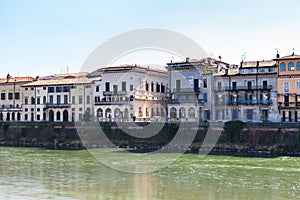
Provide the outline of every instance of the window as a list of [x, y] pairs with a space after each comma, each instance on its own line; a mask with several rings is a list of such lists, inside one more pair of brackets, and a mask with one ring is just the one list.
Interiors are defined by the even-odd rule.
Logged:
[[163, 83], [161, 83], [161, 93], [165, 93], [165, 85], [164, 87]]
[[1, 96], [1, 100], [5, 100], [5, 91], [2, 91]]
[[86, 85], [85, 88], [91, 88], [91, 85]]
[[29, 89], [26, 87], [25, 90], [26, 91]]
[[87, 98], [86, 102], [87, 100], [87, 104], [90, 104], [90, 96], [88, 94]]
[[79, 104], [82, 104], [83, 102], [83, 97], [81, 96], [79, 96]]
[[40, 112], [40, 108], [37, 108], [37, 112]]
[[50, 102], [48, 103], [53, 104], [53, 95], [51, 95], [49, 96], [50, 100], [49, 98]]
[[99, 92], [100, 91], [100, 87], [98, 86], [96, 86], [96, 92]]
[[46, 87], [43, 87], [43, 90], [46, 90]]
[[146, 80], [145, 89], [147, 91], [149, 91], [149, 85]]
[[253, 118], [253, 110], [251, 109], [247, 109], [247, 118], [248, 120], [252, 120]]
[[56, 88], [56, 92], [63, 92], [63, 87], [61, 86], [57, 87]]
[[203, 93], [203, 98], [204, 102], [207, 102], [208, 101], [208, 97], [207, 93]]
[[70, 92], [70, 86], [64, 86], [63, 88], [63, 92]]
[[79, 111], [82, 111], [84, 109], [81, 107], [80, 106]]
[[37, 104], [40, 104], [40, 97], [37, 97]]
[[61, 104], [61, 96], [59, 95], [57, 95], [57, 104]]
[[48, 93], [54, 93], [54, 87], [48, 87]]
[[288, 64], [288, 69], [289, 71], [293, 71], [294, 69], [294, 64], [295, 63], [291, 62]]
[[24, 116], [26, 122], [28, 119], [28, 114], [25, 114], [25, 118]]
[[11, 90], [8, 94], [8, 99], [11, 100], [13, 99], [13, 92]]
[[37, 115], [37, 121], [40, 121], [40, 115]]
[[284, 82], [284, 92], [289, 92], [289, 82]]
[[18, 100], [20, 99], [20, 94], [17, 90], [17, 92], [15, 92], [15, 99]]
[[280, 65], [280, 71], [286, 71], [286, 65], [283, 61]]
[[207, 79], [203, 79], [203, 88], [207, 88]]
[[28, 97], [25, 97], [24, 100], [24, 104], [27, 105], [28, 103]]
[[68, 102], [68, 95], [64, 95], [64, 104], [67, 104]]
[[156, 83], [156, 92], [160, 92], [160, 87], [159, 83]]
[[43, 99], [43, 104], [46, 104], [46, 96], [44, 96]]
[[181, 80], [176, 80], [176, 91], [179, 92], [180, 92], [181, 88]]
[[31, 104], [35, 104], [35, 98], [33, 97], [31, 97]]
[[105, 85], [105, 91], [110, 91], [110, 82], [106, 82]]
[[300, 90], [300, 82], [296, 82], [296, 90]]
[[154, 84], [155, 83], [151, 82], [151, 92], [154, 92]]
[[122, 82], [122, 91], [126, 91], [126, 82]]
[[232, 90], [237, 90], [237, 82], [232, 82]]
[[130, 91], [133, 91], [133, 85], [130, 85]]
[[299, 70], [300, 70], [300, 62], [297, 62], [297, 64], [296, 69]]
[[25, 108], [24, 111], [27, 112], [28, 112], [28, 108]]
[[75, 96], [72, 96], [72, 104], [75, 104]]

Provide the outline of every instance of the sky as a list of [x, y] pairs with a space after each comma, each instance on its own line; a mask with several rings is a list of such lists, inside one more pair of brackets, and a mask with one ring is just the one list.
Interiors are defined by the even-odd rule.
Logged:
[[[78, 1], [64, 0], [39, 1], [29, 0], [0, 0], [0, 77], [5, 77], [8, 72], [12, 77], [23, 76], [42, 76], [57, 73], [78, 72], [90, 53], [104, 42], [117, 35], [132, 30], [144, 28], [160, 28], [175, 31], [188, 37], [198, 44], [212, 57], [216, 58], [221, 55], [223, 61], [233, 64], [238, 64], [241, 60], [244, 53], [246, 54], [246, 60], [265, 60], [275, 58], [277, 48], [281, 56], [292, 54], [294, 48], [295, 54], [300, 54], [300, 4], [298, 0], [205, 0], [186, 1], [172, 0], [153, 0], [149, 1], [143, 0]], [[133, 60], [134, 56], [127, 60], [123, 58], [116, 64], [129, 63], [146, 64], [150, 62], [149, 58], [144, 60], [142, 55]], [[172, 56], [163, 54], [153, 59], [152, 64], [163, 64], [170, 61]]]

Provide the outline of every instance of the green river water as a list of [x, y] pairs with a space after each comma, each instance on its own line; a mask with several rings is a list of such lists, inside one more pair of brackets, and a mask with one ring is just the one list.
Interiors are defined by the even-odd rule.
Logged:
[[[281, 157], [277, 158], [244, 158], [225, 156], [207, 156], [203, 158], [193, 154], [186, 154], [180, 157], [177, 161], [166, 167], [151, 173], [135, 174], [117, 171], [102, 164], [98, 161], [86, 150], [75, 151], [38, 149], [34, 148], [22, 148], [0, 147], [0, 168], [1, 172], [0, 185], [0, 199], [207, 199], [300, 199], [300, 158]], [[106, 151], [103, 149], [95, 149], [91, 151]]]

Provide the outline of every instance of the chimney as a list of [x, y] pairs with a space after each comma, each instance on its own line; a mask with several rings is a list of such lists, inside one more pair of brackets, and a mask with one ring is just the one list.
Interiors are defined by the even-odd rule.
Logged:
[[188, 63], [190, 59], [189, 57], [186, 57], [186, 63]]

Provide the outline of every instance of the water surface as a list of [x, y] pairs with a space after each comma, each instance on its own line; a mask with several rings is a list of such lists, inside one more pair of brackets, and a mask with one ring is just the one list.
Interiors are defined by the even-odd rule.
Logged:
[[[145, 174], [134, 174], [117, 171], [99, 163], [87, 150], [74, 151], [50, 150], [31, 148], [22, 148], [0, 147], [0, 199], [300, 199], [300, 158], [281, 157], [268, 159], [262, 158], [243, 158], [223, 156], [207, 156], [201, 159], [198, 155], [186, 154], [174, 163], [164, 168], [154, 172]], [[119, 165], [126, 164], [125, 160], [120, 159]], [[95, 149], [92, 151], [105, 151], [105, 149]]]

